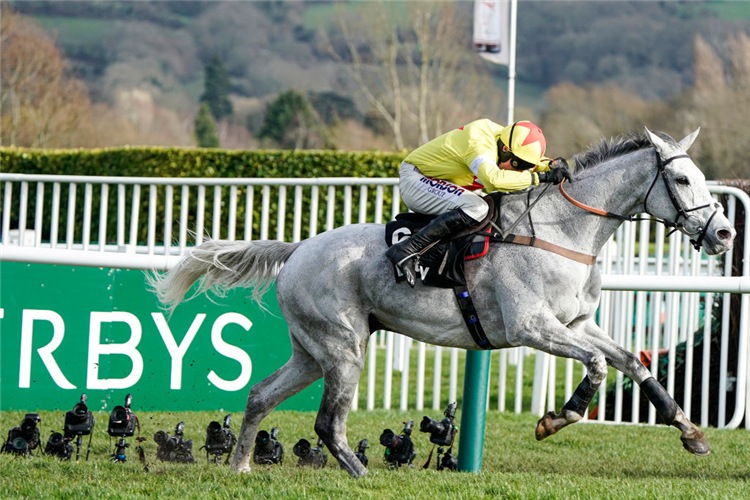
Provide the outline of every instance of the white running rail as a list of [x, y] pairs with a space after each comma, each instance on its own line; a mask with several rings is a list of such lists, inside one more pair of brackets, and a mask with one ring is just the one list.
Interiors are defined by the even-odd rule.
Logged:
[[[228, 239], [274, 239], [296, 241], [354, 221], [382, 223], [402, 210], [396, 178], [243, 179], [102, 177], [0, 174], [1, 205], [0, 260], [10, 261], [135, 269], [168, 269], [191, 247], [202, 242], [205, 237]], [[678, 385], [675, 356], [670, 356], [666, 369], [667, 389], [672, 394], [681, 386], [677, 399], [689, 417], [706, 427], [712, 412], [708, 395], [718, 373], [718, 414], [714, 423], [721, 427], [736, 427], [750, 411], [750, 374], [747, 366], [750, 313], [750, 234], [745, 233], [741, 271], [732, 277], [732, 251], [722, 260], [693, 251], [686, 238], [676, 233], [665, 242], [663, 226], [644, 221], [622, 225], [600, 255], [604, 290], [598, 314], [599, 324], [624, 347], [651, 360], [652, 373], [657, 374], [659, 356], [685, 342], [684, 381]], [[394, 384], [398, 382], [398, 406], [403, 410], [428, 406], [438, 411], [457, 399], [462, 351], [425, 345], [389, 331], [371, 336], [366, 373], [360, 384], [367, 389], [362, 401], [367, 409], [392, 407]], [[491, 398], [487, 403], [498, 410], [531, 411], [538, 414], [563, 405], [584, 373], [580, 363], [556, 358], [524, 347], [492, 352]], [[628, 397], [621, 373], [600, 388], [596, 421], [607, 421], [607, 389], [614, 386], [613, 422], [640, 421], [637, 403], [627, 415], [628, 398], [640, 400], [637, 386]], [[739, 205], [745, 212], [745, 227], [750, 227], [750, 197], [740, 189], [710, 184], [712, 194], [726, 197], [726, 214], [733, 221]], [[742, 292], [736, 328], [730, 332], [730, 296]], [[704, 341], [695, 349], [695, 333], [708, 334], [714, 326], [720, 330], [719, 346]], [[700, 372], [701, 403], [693, 405], [693, 372]], [[719, 325], [709, 313], [717, 297], [722, 299]], [[712, 350], [720, 349], [719, 369], [709, 362]], [[732, 341], [737, 346], [736, 365], [728, 366]], [[531, 401], [525, 401], [523, 396], [529, 386], [533, 386]], [[378, 378], [377, 365], [384, 362], [385, 374]], [[655, 423], [655, 411], [649, 407], [648, 422]], [[693, 364], [697, 351], [702, 357], [701, 367]], [[733, 409], [726, 405], [733, 398]]]

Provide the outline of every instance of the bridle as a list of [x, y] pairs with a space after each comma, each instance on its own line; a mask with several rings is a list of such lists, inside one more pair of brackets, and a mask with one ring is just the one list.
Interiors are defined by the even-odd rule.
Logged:
[[[563, 187], [565, 179], [560, 183], [559, 188], [564, 198], [576, 206], [597, 215], [614, 218], [625, 221], [651, 220], [660, 223], [672, 229], [666, 236], [670, 235], [679, 229], [681, 218], [688, 219], [691, 212], [710, 207], [711, 203], [687, 209], [681, 205], [667, 179], [665, 170], [667, 165], [676, 159], [685, 158], [691, 158], [686, 154], [678, 154], [663, 161], [655, 149], [658, 170], [644, 200], [644, 209], [648, 214], [648, 199], [659, 177], [663, 179], [666, 190], [674, 208], [677, 212], [677, 216], [673, 222], [664, 219], [627, 216], [595, 208], [584, 204], [576, 200], [566, 193]], [[690, 236], [698, 235], [698, 239], [690, 239], [691, 243], [696, 250], [700, 250], [703, 241], [712, 220], [718, 211], [718, 206], [708, 219], [704, 226]]]

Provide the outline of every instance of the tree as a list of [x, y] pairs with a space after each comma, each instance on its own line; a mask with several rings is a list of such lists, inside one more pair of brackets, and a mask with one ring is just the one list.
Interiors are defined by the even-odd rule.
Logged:
[[316, 111], [326, 125], [334, 125], [343, 120], [351, 119], [360, 120], [362, 119], [361, 115], [357, 109], [353, 99], [349, 96], [344, 95], [331, 91], [315, 92], [310, 93], [309, 101], [314, 110]]
[[[695, 85], [683, 97], [675, 102], [676, 127], [682, 132], [692, 131], [699, 125], [702, 129], [701, 134], [691, 150], [691, 155], [704, 170], [709, 178], [750, 178], [750, 167], [747, 153], [750, 148], [750, 136], [744, 132], [750, 128], [750, 39], [746, 33], [740, 32], [727, 38], [726, 45], [718, 52], [700, 35], [695, 37], [694, 54]], [[726, 62], [717, 53], [726, 54]]]
[[220, 147], [220, 142], [215, 123], [212, 118], [208, 103], [203, 103], [195, 120], [195, 136], [198, 147], [209, 148], [216, 148]]
[[2, 143], [30, 147], [70, 146], [71, 137], [90, 116], [91, 104], [83, 81], [70, 77], [66, 61], [51, 39], [38, 27], [13, 12], [4, 4], [2, 8], [2, 25], [0, 29], [0, 43], [3, 49], [3, 60], [0, 69], [0, 115], [2, 119]]
[[613, 137], [632, 130], [643, 130], [644, 124], [650, 128], [662, 129], [665, 121], [662, 117], [669, 116], [668, 105], [664, 103], [645, 101], [633, 93], [612, 85], [592, 85], [585, 87], [577, 86], [571, 83], [563, 83], [551, 88], [545, 95], [548, 105], [540, 124], [547, 139], [547, 155], [570, 157], [585, 150], [589, 145], [603, 137]]
[[[405, 145], [401, 128], [403, 107], [401, 81], [398, 75], [398, 60], [400, 49], [397, 27], [390, 23], [381, 1], [380, 8], [372, 15], [362, 16], [360, 22], [368, 31], [360, 30], [360, 26], [351, 29], [352, 20], [346, 20], [341, 8], [337, 9], [338, 17], [338, 25], [342, 35], [346, 53], [342, 55], [334, 46], [324, 32], [328, 52], [334, 59], [343, 64], [348, 73], [357, 84], [362, 94], [373, 108], [378, 112], [391, 128], [397, 149], [403, 149]], [[367, 52], [368, 61], [364, 63], [362, 54], [363, 50]], [[358, 45], [356, 40], [366, 38], [363, 44]], [[356, 38], [352, 31], [356, 33]]]
[[232, 104], [228, 97], [231, 89], [231, 85], [228, 73], [224, 64], [220, 56], [215, 55], [210, 62], [205, 68], [205, 87], [204, 92], [200, 98], [200, 102], [208, 103], [211, 113], [216, 120], [220, 120], [225, 117], [232, 115], [233, 110]]
[[333, 148], [327, 131], [305, 97], [294, 89], [279, 94], [277, 98], [267, 106], [264, 121], [260, 131], [259, 138], [271, 138], [282, 147], [298, 149], [316, 147]]
[[370, 6], [374, 10], [364, 15], [360, 12], [355, 16], [346, 16], [342, 8], [338, 10], [338, 33], [322, 34], [324, 47], [331, 56], [344, 67], [371, 108], [390, 129], [396, 148], [403, 149], [408, 144], [423, 143], [444, 132], [443, 125], [450, 122], [449, 129], [481, 116], [496, 117], [499, 92], [490, 80], [488, 72], [480, 69], [481, 61], [459, 41], [469, 32], [471, 3], [415, 2], [408, 4], [408, 16], [404, 15], [403, 6], [392, 4], [386, 5], [382, 1]]

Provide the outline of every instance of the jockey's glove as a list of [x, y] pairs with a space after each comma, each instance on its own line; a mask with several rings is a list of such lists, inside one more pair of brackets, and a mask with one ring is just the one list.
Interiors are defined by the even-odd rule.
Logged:
[[556, 185], [560, 184], [565, 179], [572, 183], [572, 173], [567, 162], [564, 158], [559, 157], [549, 163], [551, 168], [549, 171], [538, 173], [540, 183], [547, 182], [553, 183]]

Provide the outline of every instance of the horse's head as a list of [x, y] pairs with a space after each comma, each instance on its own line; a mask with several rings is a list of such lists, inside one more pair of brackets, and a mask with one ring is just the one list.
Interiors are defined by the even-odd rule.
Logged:
[[675, 224], [676, 228], [684, 234], [690, 237], [696, 249], [703, 247], [709, 255], [721, 254], [731, 249], [736, 232], [731, 226], [729, 220], [724, 216], [722, 205], [714, 200], [709, 191], [703, 174], [686, 153], [699, 133], [700, 128], [677, 143], [665, 140], [646, 129], [647, 134], [658, 155], [657, 160], [658, 171], [645, 200], [645, 209], [650, 214]]

